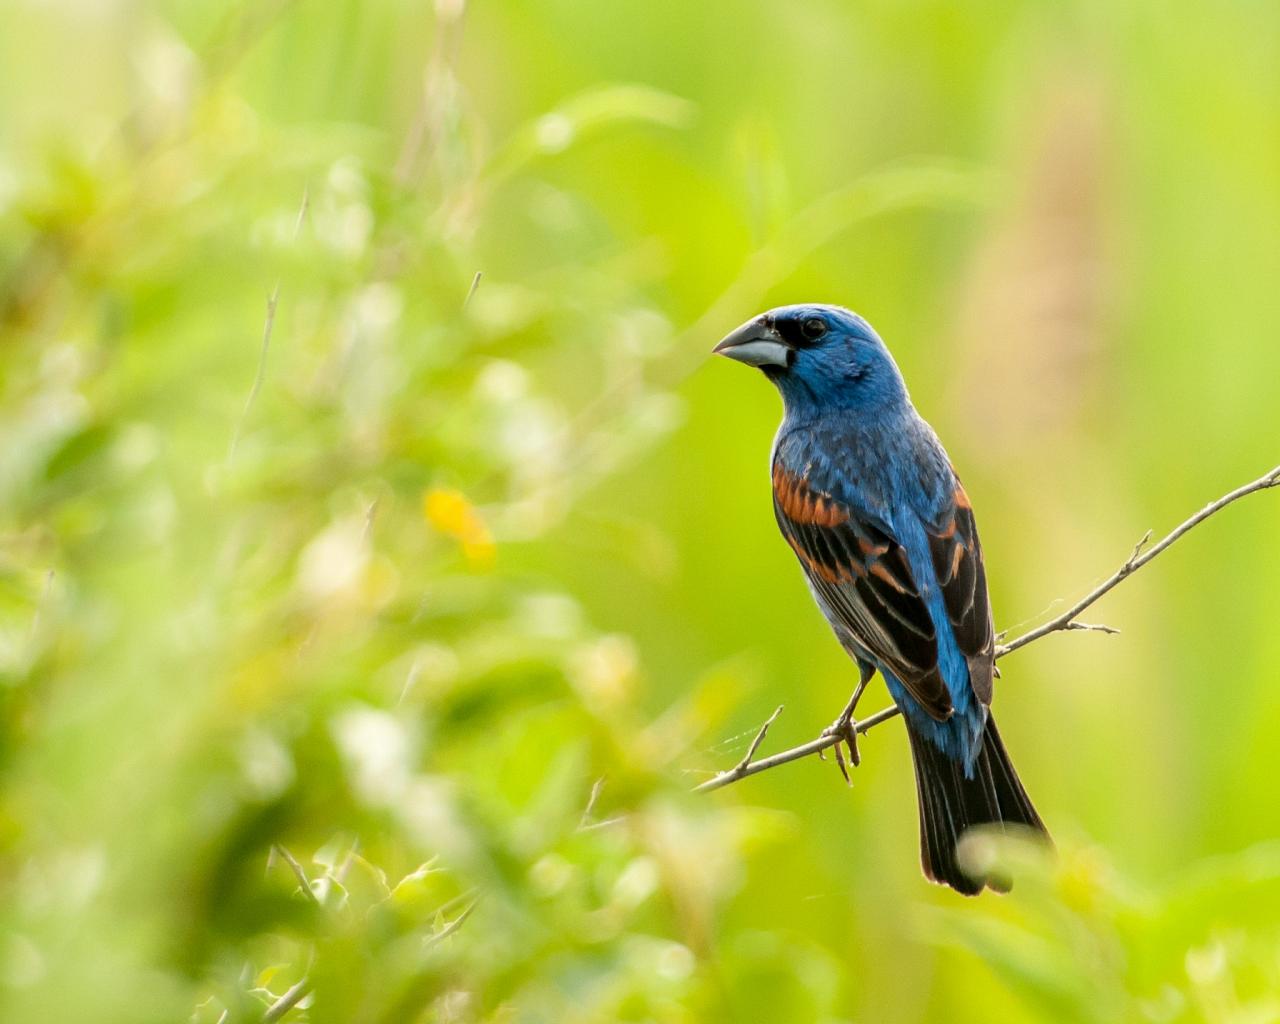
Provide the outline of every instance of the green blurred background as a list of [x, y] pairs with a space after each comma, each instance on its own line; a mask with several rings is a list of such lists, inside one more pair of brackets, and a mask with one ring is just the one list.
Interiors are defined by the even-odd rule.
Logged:
[[1089, 613], [1124, 634], [1057, 634], [1007, 659], [997, 701], [1004, 736], [1060, 848], [1052, 864], [1012, 848], [1015, 892], [967, 901], [921, 880], [909, 755], [896, 722], [871, 733], [851, 791], [830, 763], [805, 760], [705, 796], [687, 789], [742, 756], [759, 722], [784, 702], [766, 751], [807, 740], [839, 710], [854, 678], [772, 524], [766, 462], [779, 402], [763, 379], [706, 353], [723, 332], [772, 304], [813, 299], [851, 305], [878, 326], [964, 477], [980, 514], [998, 628], [1028, 628], [1111, 571], [1148, 526], [1160, 531], [1276, 463], [1280, 444], [1280, 7], [1257, 3], [1136, 3], [542, 2], [6, 0], [0, 12], [0, 1019], [15, 1022], [256, 1021], [294, 985], [290, 1022], [1280, 1021], [1280, 766], [1279, 495], [1253, 497], [1204, 526]]

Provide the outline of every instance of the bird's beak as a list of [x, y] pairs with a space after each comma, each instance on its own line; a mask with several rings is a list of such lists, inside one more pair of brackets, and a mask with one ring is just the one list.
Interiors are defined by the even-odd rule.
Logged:
[[793, 349], [784, 342], [776, 330], [758, 316], [734, 330], [715, 346], [713, 353], [722, 355], [745, 364], [758, 367], [771, 366], [787, 367]]

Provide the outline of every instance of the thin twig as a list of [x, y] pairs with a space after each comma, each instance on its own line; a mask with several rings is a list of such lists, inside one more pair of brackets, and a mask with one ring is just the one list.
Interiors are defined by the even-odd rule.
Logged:
[[591, 823], [591, 819], [595, 806], [606, 780], [603, 775], [595, 781], [590, 792], [588, 800], [579, 822], [578, 829], [583, 830], [589, 827]]
[[343, 860], [332, 877], [339, 885], [343, 885], [356, 856], [359, 850], [360, 842], [358, 834], [353, 840]]
[[473, 886], [458, 894], [436, 908], [436, 912], [437, 916], [442, 916], [448, 914], [456, 907], [470, 900], [474, 903], [478, 903], [479, 899], [478, 892], [478, 887]]
[[305, 894], [315, 903], [319, 906], [320, 900], [312, 888], [311, 883], [303, 867], [286, 848], [279, 844], [275, 844], [274, 848], [286, 862], [293, 872]]
[[262, 1019], [265, 1024], [269, 1024], [279, 1020], [295, 1006], [311, 989], [313, 984], [309, 976], [304, 977], [283, 993], [264, 1013]]
[[463, 309], [467, 308], [475, 294], [480, 284], [482, 276], [482, 271], [477, 270], [474, 275], [463, 303]]
[[[1189, 531], [1228, 505], [1250, 494], [1280, 485], [1280, 465], [1265, 475], [1217, 499], [1180, 524], [1156, 544], [1143, 551], [1151, 535], [1151, 530], [1140, 540], [1127, 560], [1114, 574], [1056, 618], [996, 649], [995, 658], [1000, 658], [1053, 632], [1082, 630], [1115, 633], [1120, 632], [1111, 626], [1079, 622], [1075, 618], [1126, 578], [1147, 564]], [[841, 742], [840, 735], [824, 735], [801, 745], [756, 761], [750, 760], [769, 725], [779, 716], [780, 708], [765, 724], [748, 754], [739, 764], [694, 787], [694, 792], [705, 792], [721, 788], [748, 776], [819, 753]], [[899, 707], [891, 706], [857, 722], [855, 731], [862, 735], [875, 726], [900, 715]]]
[[33, 613], [28, 633], [28, 639], [33, 640], [38, 636], [40, 629], [41, 617], [49, 600], [55, 576], [55, 570], [51, 568], [46, 571], [42, 588]]
[[590, 832], [605, 829], [626, 822], [628, 819], [626, 815], [618, 815], [613, 817], [590, 823], [579, 826], [578, 831], [583, 832]]
[[420, 155], [425, 151], [429, 156], [436, 152], [446, 127], [448, 95], [461, 38], [460, 21], [464, 9], [461, 4], [451, 5], [436, 4], [437, 22], [430, 54], [422, 71], [422, 88], [419, 103], [392, 171], [393, 181], [402, 188], [410, 185], [418, 167]]
[[361, 536], [361, 544], [367, 544], [370, 538], [379, 506], [379, 498], [374, 498], [367, 508]]
[[421, 672], [422, 667], [420, 659], [415, 659], [407, 673], [406, 678], [397, 701], [397, 705], [402, 704], [413, 688]]
[[[264, 383], [271, 339], [281, 287], [281, 283], [278, 278], [268, 298], [258, 365], [254, 380], [243, 410], [236, 424], [228, 452], [228, 464], [234, 459], [241, 435], [254, 405]], [[297, 241], [309, 207], [309, 186], [306, 186], [291, 237], [291, 244]]]
[[424, 951], [440, 943], [458, 930], [466, 920], [474, 911], [479, 902], [478, 896], [466, 909], [461, 912], [457, 918], [444, 927], [441, 931], [430, 936], [424, 941], [423, 947]]

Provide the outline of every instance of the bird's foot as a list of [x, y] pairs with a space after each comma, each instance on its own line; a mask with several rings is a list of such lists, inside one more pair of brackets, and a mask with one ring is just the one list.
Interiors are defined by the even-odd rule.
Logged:
[[861, 764], [857, 738], [857, 723], [851, 714], [843, 714], [822, 732], [822, 737], [833, 737], [837, 740], [832, 746], [837, 764], [846, 782], [852, 786], [852, 780], [846, 765], [842, 745], [847, 748], [849, 766], [856, 768]]

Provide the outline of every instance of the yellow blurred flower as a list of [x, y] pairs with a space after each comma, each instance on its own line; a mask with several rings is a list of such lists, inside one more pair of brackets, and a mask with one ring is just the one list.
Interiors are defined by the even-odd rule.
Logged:
[[477, 510], [461, 492], [446, 488], [432, 488], [425, 493], [423, 501], [424, 517], [434, 529], [458, 541], [467, 560], [473, 567], [488, 567], [494, 561], [496, 549], [491, 533]]

